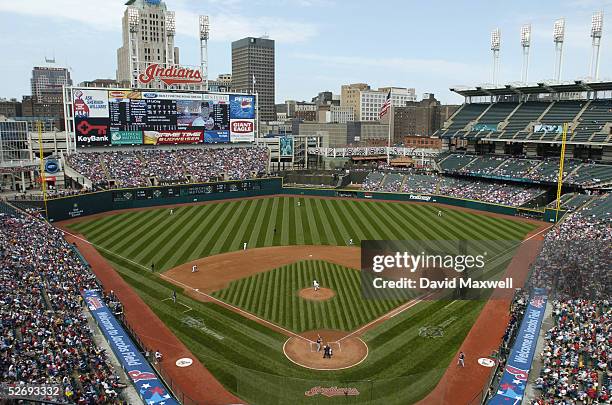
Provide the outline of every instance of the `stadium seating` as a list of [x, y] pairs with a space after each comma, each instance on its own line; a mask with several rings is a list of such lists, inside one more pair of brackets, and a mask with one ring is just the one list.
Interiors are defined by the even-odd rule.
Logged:
[[439, 165], [442, 170], [448, 172], [456, 172], [468, 164], [477, 157], [475, 155], [457, 154], [453, 154], [448, 156], [444, 159], [439, 162]]
[[[565, 123], [572, 122], [575, 118], [575, 117], [585, 105], [586, 101], [556, 101], [553, 105], [540, 120], [540, 124], [547, 126], [557, 126], [560, 128]], [[533, 132], [527, 139], [534, 140], [550, 141], [560, 139], [562, 138], [560, 132], [550, 131], [544, 132]]]
[[612, 100], [594, 100], [589, 105], [579, 119], [579, 125], [574, 129], [571, 141], [589, 141], [593, 134], [602, 130], [607, 122], [612, 122]]
[[383, 191], [390, 192], [395, 192], [400, 191], [401, 185], [404, 180], [404, 176], [399, 174], [393, 173], [388, 173], [385, 177], [381, 185]]
[[463, 167], [458, 170], [459, 172], [473, 174], [489, 174], [493, 172], [508, 159], [504, 156], [479, 156]]
[[191, 149], [167, 150], [146, 149], [137, 151], [119, 151], [78, 153], [67, 156], [66, 161], [67, 165], [91, 181], [94, 186], [104, 188], [114, 181], [116, 185], [122, 187], [132, 187], [179, 183], [191, 182], [205, 182], [224, 177], [228, 180], [239, 180], [258, 176], [265, 173], [267, 161], [267, 148], [259, 147], [243, 147], [241, 148], [195, 148]]
[[550, 103], [542, 102], [524, 102], [520, 106], [510, 118], [509, 117], [508, 123], [500, 136], [501, 139], [508, 139], [516, 137], [519, 138], [525, 136], [519, 136], [516, 134], [520, 131], [524, 131], [529, 123], [537, 120], [540, 116], [548, 107]]
[[123, 403], [119, 396], [121, 389], [125, 387], [107, 359], [105, 351], [96, 345], [81, 304], [80, 293], [81, 289], [99, 289], [94, 275], [65, 240], [61, 231], [53, 227], [41, 218], [3, 207], [0, 214], [0, 306], [0, 379], [3, 383], [52, 384], [61, 386], [60, 403], [91, 404], [118, 404]]
[[461, 130], [470, 122], [477, 119], [485, 110], [490, 104], [473, 103], [475, 104], [464, 104], [462, 107], [455, 115], [452, 119], [452, 123], [445, 131], [441, 133], [440, 137], [445, 138], [453, 137], [460, 130]]
[[[480, 117], [477, 124], [481, 124], [490, 127], [495, 127], [500, 123], [505, 120], [510, 113], [517, 107], [518, 103], [510, 102], [504, 102], [502, 103], [495, 103]], [[473, 129], [466, 133], [464, 137], [468, 139], [475, 139], [484, 138], [499, 132], [484, 129], [482, 130]]]
[[370, 172], [362, 184], [362, 189], [370, 191], [376, 190], [380, 190], [381, 183], [385, 175], [384, 173], [380, 172]]
[[566, 181], [571, 184], [576, 184], [584, 186], [588, 186], [601, 183], [608, 184], [612, 182], [612, 165], [594, 164], [587, 163], [589, 164], [582, 164], [578, 169], [568, 176]]
[[523, 178], [541, 162], [537, 160], [510, 158], [502, 163], [497, 169], [491, 172], [494, 175], [505, 177], [516, 178]]

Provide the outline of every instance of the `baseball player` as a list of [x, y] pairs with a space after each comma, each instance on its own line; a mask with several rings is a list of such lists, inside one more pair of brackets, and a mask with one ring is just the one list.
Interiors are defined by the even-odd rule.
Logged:
[[172, 295], [173, 303], [176, 304], [176, 299], [177, 299], [176, 295], [176, 291], [173, 291]]
[[173, 215], [174, 211], [173, 209], [170, 209], [170, 215]]
[[247, 242], [244, 242], [243, 245], [243, 250], [246, 250], [247, 248]]
[[197, 265], [193, 265], [192, 267], [192, 271], [191, 272], [193, 273], [198, 272], [198, 267]]
[[297, 204], [298, 207], [301, 206], [301, 201], [298, 201]]
[[352, 238], [350, 239], [349, 240], [349, 245], [353, 245], [354, 243]]
[[314, 291], [318, 291], [320, 288], [320, 286], [317, 280], [315, 280], [317, 279], [313, 280], [313, 285]]
[[442, 211], [440, 210], [438, 210], [438, 214], [437, 212], [438, 217], [442, 217]]
[[457, 365], [463, 367], [465, 367], [464, 363], [465, 357], [464, 353], [461, 351], [459, 354]]
[[320, 352], [321, 349], [322, 339], [320, 335], [318, 335], [316, 342], [317, 352]]

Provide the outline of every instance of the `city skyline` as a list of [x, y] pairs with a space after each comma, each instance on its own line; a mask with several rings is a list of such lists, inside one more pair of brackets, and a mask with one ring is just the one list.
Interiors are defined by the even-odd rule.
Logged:
[[[573, 0], [556, 3], [533, 4], [523, 1], [515, 2], [513, 9], [481, 1], [470, 3], [469, 7], [451, 2], [413, 5], [402, 2], [388, 2], [388, 7], [363, 9], [362, 2], [343, 3], [338, 1], [302, 0], [296, 2], [280, 1], [206, 0], [197, 5], [184, 0], [166, 0], [167, 8], [176, 11], [177, 27], [176, 46], [181, 47], [181, 63], [197, 66], [199, 57], [197, 15], [210, 14], [209, 77], [214, 80], [218, 74], [231, 72], [231, 42], [244, 37], [267, 35], [276, 42], [276, 103], [291, 99], [308, 101], [320, 91], [328, 90], [338, 95], [342, 84], [365, 82], [375, 88], [388, 86], [415, 87], [419, 98], [424, 92], [433, 93], [444, 103], [460, 103], [462, 99], [447, 89], [459, 85], [472, 86], [490, 81], [492, 60], [489, 48], [489, 33], [500, 26], [502, 37], [500, 83], [519, 81], [521, 74], [521, 55], [519, 37], [521, 25], [530, 23], [533, 28], [529, 82], [553, 78], [554, 48], [551, 29], [556, 18], [566, 17], [566, 37], [562, 81], [587, 77], [591, 52], [589, 35], [591, 14], [602, 9], [605, 15], [601, 58], [600, 79], [612, 78], [612, 54], [609, 50], [610, 31], [605, 21], [612, 13], [612, 1]], [[0, 0], [0, 45], [12, 60], [0, 68], [1, 97], [16, 98], [29, 94], [29, 81], [32, 67], [43, 63], [45, 57], [55, 56], [59, 65], [70, 66], [75, 83], [98, 78], [115, 78], [116, 50], [121, 44], [121, 17], [125, 8], [124, 1], [109, 2], [102, 10], [95, 4], [69, 0], [16, 2]]]

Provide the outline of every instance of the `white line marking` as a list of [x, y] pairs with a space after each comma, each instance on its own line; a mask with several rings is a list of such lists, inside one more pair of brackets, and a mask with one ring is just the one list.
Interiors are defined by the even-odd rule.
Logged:
[[363, 343], [366, 348], [366, 353], [364, 357], [358, 362], [352, 365], [343, 367], [333, 368], [319, 368], [307, 366], [299, 363], [295, 361], [287, 355], [286, 349], [286, 345], [291, 338], [287, 339], [287, 340], [283, 345], [283, 353], [289, 361], [301, 367], [313, 370], [322, 371], [329, 371], [342, 370], [358, 366], [360, 364], [365, 361], [369, 354], [369, 348], [367, 344], [363, 340], [358, 337], [355, 338], [359, 340]]

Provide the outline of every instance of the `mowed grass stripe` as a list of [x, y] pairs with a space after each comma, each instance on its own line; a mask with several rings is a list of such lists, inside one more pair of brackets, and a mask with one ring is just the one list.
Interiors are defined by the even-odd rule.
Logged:
[[108, 223], [108, 226], [101, 229], [94, 229], [86, 232], [88, 236], [94, 240], [103, 240], [107, 243], [112, 243], [123, 235], [129, 234], [133, 228], [133, 226], [139, 226], [136, 224], [144, 223], [149, 218], [155, 216], [154, 210], [146, 210], [135, 213], [128, 214], [119, 221]]
[[228, 229], [228, 233], [224, 243], [220, 247], [219, 252], [224, 252], [239, 249], [244, 242], [248, 240], [246, 235], [249, 231], [248, 227], [252, 216], [256, 207], [253, 200], [244, 200], [245, 204], [239, 207], [239, 211], [235, 213], [235, 222], [232, 229]]
[[216, 217], [213, 220], [208, 231], [202, 239], [202, 243], [195, 256], [196, 257], [204, 257], [209, 255], [212, 248], [225, 228], [227, 221], [235, 212], [236, 202], [229, 202], [225, 207], [225, 209]]
[[326, 236], [322, 224], [320, 224], [320, 218], [314, 214], [314, 202], [310, 199], [305, 199], [304, 206], [303, 208], [306, 212], [306, 221], [302, 221], [309, 226], [310, 230], [310, 244], [315, 245], [324, 245], [328, 244]]
[[233, 237], [237, 234], [242, 234], [243, 217], [248, 200], [241, 200], [235, 208], [229, 220], [223, 227], [219, 228], [220, 232], [215, 237], [215, 242], [208, 255], [214, 255], [219, 253], [237, 249], [240, 247], [238, 246], [230, 246]]
[[268, 220], [266, 213], [269, 209], [270, 203], [270, 199], [262, 199], [260, 204], [258, 204], [257, 208], [254, 214], [256, 216], [254, 224], [250, 234], [248, 237], [248, 246], [255, 247], [261, 246], [259, 243], [259, 238], [263, 228], [264, 228], [263, 224], [264, 220]]
[[[304, 236], [305, 230], [303, 229], [302, 218], [302, 213], [303, 211], [301, 205], [301, 198], [297, 198], [293, 200], [293, 204], [292, 214], [293, 220], [292, 231], [294, 234], [295, 244], [301, 245], [305, 245], [305, 240]], [[298, 201], [300, 201], [300, 207], [297, 206]]]

